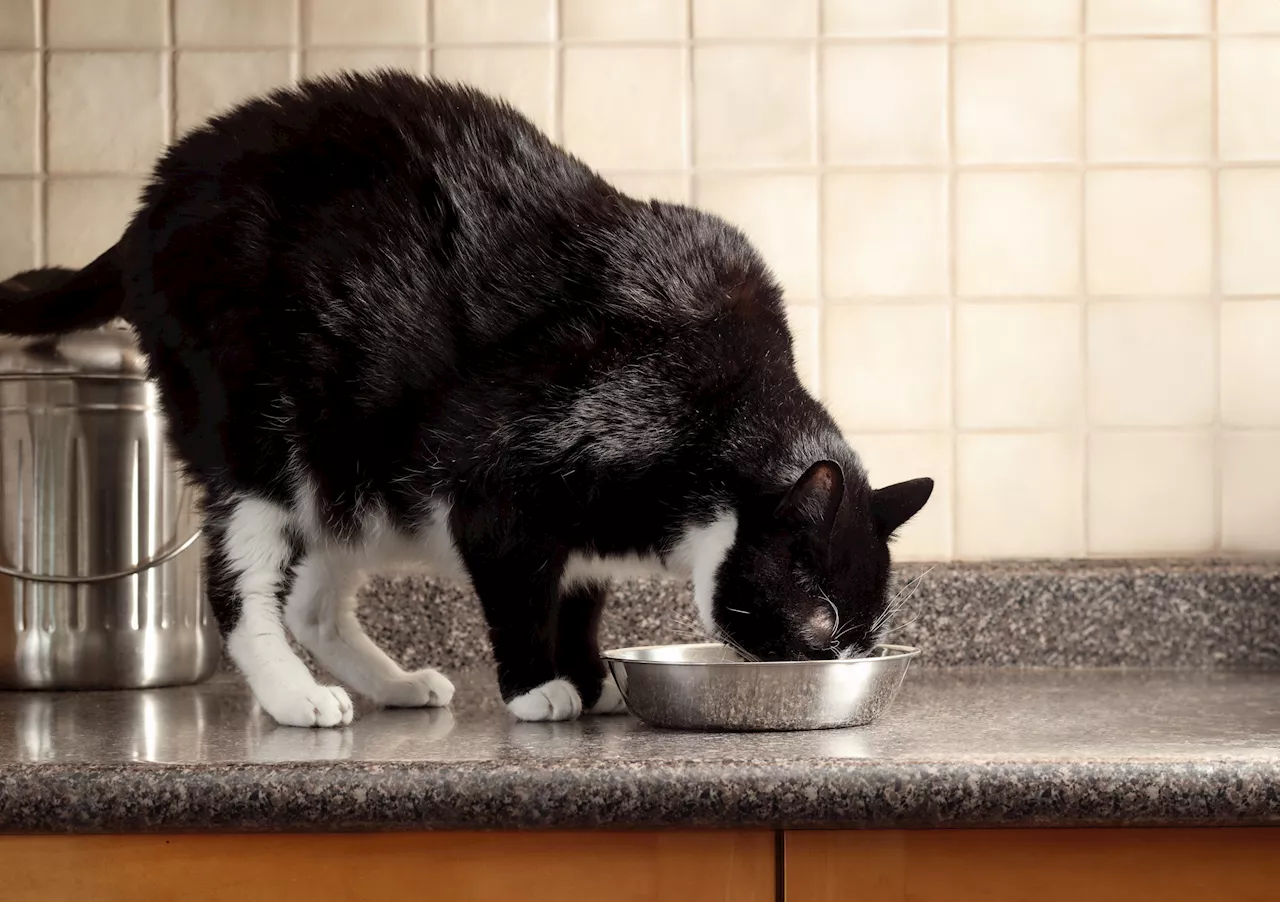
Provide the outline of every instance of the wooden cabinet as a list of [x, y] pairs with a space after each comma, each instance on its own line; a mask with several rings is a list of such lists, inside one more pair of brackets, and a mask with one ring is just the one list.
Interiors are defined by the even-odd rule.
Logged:
[[833, 902], [865, 898], [879, 902], [1182, 902], [1275, 902], [1280, 899], [1280, 828], [1162, 829], [1121, 828], [1076, 830], [1058, 829], [788, 832], [784, 839], [785, 902]]
[[862, 899], [891, 902], [1276, 902], [1280, 899], [1280, 828], [1166, 829], [1076, 829], [786, 832], [735, 831], [556, 832], [0, 837], [0, 902], [366, 902], [491, 902], [584, 902], [598, 898], [613, 902], [840, 902]]
[[777, 891], [775, 872], [776, 835], [769, 832], [672, 832], [381, 833], [373, 834], [0, 837], [0, 900], [16, 902], [394, 902], [582, 902], [599, 899], [611, 902], [638, 902], [714, 900], [722, 902], [775, 902]]

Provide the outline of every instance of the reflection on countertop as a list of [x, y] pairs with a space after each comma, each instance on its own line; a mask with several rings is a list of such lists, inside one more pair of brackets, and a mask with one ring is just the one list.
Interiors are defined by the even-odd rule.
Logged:
[[359, 710], [355, 724], [335, 731], [277, 727], [260, 712], [236, 677], [222, 676], [200, 686], [136, 692], [0, 694], [0, 829], [7, 831], [459, 829], [673, 825], [796, 827], [1280, 823], [1280, 674], [1156, 671], [920, 670], [911, 671], [888, 718], [869, 727], [804, 733], [700, 734], [655, 730], [626, 715], [547, 725], [514, 722], [499, 703], [490, 672], [462, 673], [451, 710]]

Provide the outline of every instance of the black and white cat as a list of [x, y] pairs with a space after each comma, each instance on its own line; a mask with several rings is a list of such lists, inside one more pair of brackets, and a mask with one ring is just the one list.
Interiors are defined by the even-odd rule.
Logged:
[[172, 442], [206, 497], [208, 591], [230, 653], [262, 707], [282, 725], [331, 726], [351, 722], [352, 705], [344, 687], [320, 685], [288, 644], [285, 629], [346, 687], [389, 706], [448, 705], [454, 686], [435, 669], [405, 672], [366, 636], [355, 615], [354, 593], [365, 573], [409, 562], [474, 585], [489, 627], [502, 696], [519, 719], [558, 720], [624, 708], [599, 659], [596, 634], [608, 576], [643, 563], [690, 577], [705, 628], [764, 660], [849, 657], [869, 649], [886, 603], [890, 536], [927, 502], [933, 482], [924, 478], [873, 491], [853, 450], [797, 378], [779, 288], [744, 236], [719, 219], [683, 206], [629, 199], [554, 144], [513, 109], [468, 88], [389, 72], [307, 82], [249, 102], [191, 132], [165, 152], [121, 241], [87, 267], [44, 291], [0, 287], [0, 332], [51, 335], [123, 318], [134, 326], [157, 383]]

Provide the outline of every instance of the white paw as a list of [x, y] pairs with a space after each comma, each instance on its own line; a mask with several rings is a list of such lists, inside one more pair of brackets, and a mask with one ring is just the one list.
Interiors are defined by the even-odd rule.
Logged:
[[346, 690], [338, 686], [322, 686], [314, 684], [308, 687], [301, 687], [293, 691], [278, 693], [269, 698], [260, 699], [260, 703], [270, 716], [283, 726], [312, 727], [330, 727], [352, 723], [353, 705]]
[[428, 668], [405, 674], [402, 678], [388, 682], [379, 687], [374, 696], [375, 701], [391, 707], [444, 707], [450, 704], [455, 690], [450, 680], [436, 670]]
[[566, 679], [554, 679], [509, 701], [506, 706], [518, 719], [526, 721], [559, 721], [577, 718], [581, 714], [582, 706], [580, 696], [575, 687]]
[[585, 713], [598, 715], [617, 714], [623, 714], [627, 712], [625, 701], [612, 675], [608, 675], [603, 679], [601, 694], [597, 702], [588, 709]]

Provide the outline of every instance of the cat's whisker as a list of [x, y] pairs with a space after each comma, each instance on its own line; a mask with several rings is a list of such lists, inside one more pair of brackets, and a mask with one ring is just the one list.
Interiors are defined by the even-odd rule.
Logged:
[[840, 618], [838, 609], [834, 602], [828, 597], [826, 593], [819, 590], [819, 593], [823, 599], [831, 607], [835, 620], [835, 624], [832, 631], [833, 635], [838, 635], [840, 631]]
[[748, 652], [721, 630], [717, 630], [715, 638], [738, 654], [745, 661], [753, 663], [760, 661], [758, 657]]
[[906, 584], [899, 592], [873, 624], [870, 631], [874, 633], [891, 620], [893, 616], [900, 612], [916, 593], [922, 581], [934, 568], [930, 567]]
[[834, 636], [832, 641], [837, 642], [845, 636], [853, 632], [857, 625], [856, 623], [850, 623], [842, 630]]
[[882, 639], [902, 630], [906, 629], [918, 622], [919, 616], [917, 615], [905, 622], [882, 632], [879, 637]]

